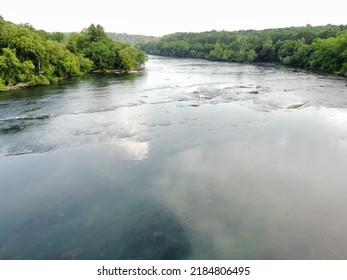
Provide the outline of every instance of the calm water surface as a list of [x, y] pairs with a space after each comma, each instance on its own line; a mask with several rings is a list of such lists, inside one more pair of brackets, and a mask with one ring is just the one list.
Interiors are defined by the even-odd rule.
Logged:
[[347, 259], [347, 84], [345, 79], [313, 74], [277, 66], [218, 63], [198, 60], [151, 57], [143, 73], [122, 76], [102, 75], [69, 80], [52, 86], [32, 88], [0, 95], [0, 259]]

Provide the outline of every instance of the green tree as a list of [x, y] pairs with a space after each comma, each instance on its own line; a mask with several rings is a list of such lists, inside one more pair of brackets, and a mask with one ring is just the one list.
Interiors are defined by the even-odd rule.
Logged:
[[333, 37], [325, 39], [318, 39], [314, 41], [313, 46], [314, 52], [310, 61], [310, 65], [315, 68], [317, 68], [329, 72], [333, 72], [340, 71], [344, 72], [344, 66], [347, 60], [347, 50], [346, 52], [347, 44], [347, 33], [335, 38]]
[[218, 41], [214, 46], [213, 50], [211, 50], [208, 56], [209, 59], [211, 60], [222, 61], [226, 60], [226, 57], [224, 55], [224, 47]]
[[108, 41], [109, 39], [106, 34], [103, 27], [100, 25], [99, 24], [95, 26], [96, 25], [92, 24], [84, 31], [89, 36], [89, 40], [92, 42]]
[[256, 51], [252, 49], [248, 51], [246, 55], [246, 60], [247, 62], [251, 62], [255, 61], [255, 60], [257, 56], [256, 52], [254, 52]]
[[14, 85], [18, 83], [25, 83], [31, 85], [45, 85], [60, 78], [83, 75], [92, 69], [93, 62], [78, 53], [71, 53], [64, 42], [59, 42], [62, 38], [63, 33], [53, 33], [51, 37], [56, 37], [57, 40], [49, 40], [50, 34], [43, 31], [38, 31], [28, 24], [22, 25], [17, 25], [7, 22], [0, 18], [0, 77], [2, 85]]
[[85, 51], [85, 55], [94, 62], [94, 69], [109, 69], [113, 68], [112, 66], [114, 63], [116, 58], [115, 55], [107, 45], [102, 42], [92, 42], [89, 46], [89, 48]]
[[8, 48], [3, 48], [2, 50], [2, 54], [0, 57], [0, 71], [2, 80], [7, 84], [14, 84], [20, 82], [19, 76], [21, 68], [21, 63], [17, 57], [15, 51]]
[[24, 61], [23, 63], [17, 58], [15, 50], [7, 48], [2, 48], [2, 54], [0, 57], [0, 76], [3, 83], [8, 85], [15, 84], [22, 82], [30, 82], [33, 78], [35, 76], [34, 72], [35, 68], [31, 61]]
[[123, 43], [114, 42], [112, 39], [108, 38], [102, 26], [93, 24], [86, 29], [85, 29], [79, 34], [71, 34], [67, 43], [67, 46], [73, 53], [83, 55], [88, 58], [94, 63], [93, 68], [95, 70], [107, 70], [118, 69], [129, 70], [141, 66], [148, 59], [145, 53], [139, 49]]
[[181, 56], [231, 62], [280, 62], [287, 65], [319, 69], [329, 72], [338, 72], [345, 76], [346, 71], [347, 55], [345, 39], [347, 32], [347, 25], [334, 26], [330, 25], [313, 27], [308, 25], [301, 27], [295, 27], [261, 30], [263, 31], [247, 30], [235, 31], [231, 32], [223, 31], [219, 32], [214, 30], [213, 31], [196, 33], [176, 33], [165, 36], [159, 39], [140, 43], [139, 46], [145, 51], [151, 54], [167, 56]]

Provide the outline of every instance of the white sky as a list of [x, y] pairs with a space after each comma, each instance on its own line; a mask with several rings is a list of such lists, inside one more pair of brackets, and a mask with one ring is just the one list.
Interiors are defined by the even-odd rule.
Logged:
[[309, 24], [313, 25], [338, 24], [347, 24], [347, 0], [318, 0], [314, 1], [296, 0], [241, 0], [235, 1], [229, 0], [214, 0], [210, 1], [200, 0], [171, 0], [167, 1], [149, 0], [93, 0], [78, 1], [68, 0], [51, 1], [47, 0], [3, 0], [0, 6], [0, 13], [5, 20], [17, 23], [29, 23], [37, 29], [42, 29], [50, 32], [57, 31], [65, 32], [80, 31], [93, 23], [102, 25], [107, 32], [152, 35], [159, 36], [176, 32], [190, 32], [209, 31], [213, 29], [220, 30], [261, 29], [277, 27], [302, 26]]

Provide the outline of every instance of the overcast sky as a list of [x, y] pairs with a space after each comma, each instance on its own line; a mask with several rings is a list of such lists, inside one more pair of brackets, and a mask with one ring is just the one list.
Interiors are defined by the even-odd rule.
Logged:
[[107, 32], [152, 35], [159, 36], [176, 32], [194, 32], [216, 30], [265, 29], [265, 28], [313, 25], [338, 24], [347, 24], [347, 0], [318, 0], [314, 1], [298, 0], [241, 0], [237, 1], [229, 0], [214, 0], [210, 1], [200, 0], [169, 0], [165, 1], [151, 0], [96, 0], [92, 1], [88, 0], [83, 1], [65, 0], [54, 1], [44, 0], [3, 0], [0, 6], [0, 13], [5, 20], [17, 23], [29, 23], [37, 29], [42, 29], [50, 32], [57, 31], [65, 32], [80, 31], [93, 23], [102, 25]]

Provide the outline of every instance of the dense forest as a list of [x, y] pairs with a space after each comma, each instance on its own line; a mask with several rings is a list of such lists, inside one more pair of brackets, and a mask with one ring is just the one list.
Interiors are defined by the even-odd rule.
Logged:
[[123, 33], [108, 32], [106, 33], [108, 37], [117, 42], [120, 42], [132, 45], [134, 46], [142, 42], [152, 41], [159, 38], [159, 37], [152, 36], [140, 35], [131, 34]]
[[146, 54], [138, 48], [133, 47], [128, 44], [120, 43], [114, 41], [107, 36], [102, 26], [93, 24], [79, 33], [64, 34], [59, 32], [49, 33], [42, 30], [36, 30], [28, 24], [18, 25], [6, 21], [0, 16], [0, 90], [6, 90], [20, 86], [35, 85], [47, 85], [54, 81], [68, 77], [81, 76], [94, 70], [122, 70], [126, 71], [132, 69], [137, 68], [144, 64], [147, 58]]
[[259, 31], [254, 30], [236, 31], [232, 32], [224, 31], [215, 31], [196, 33], [178, 33], [167, 35], [159, 39], [153, 41], [143, 42], [138, 45], [140, 48], [150, 54], [177, 57], [182, 57], [199, 58], [217, 61], [236, 62], [276, 62], [291, 66], [309, 68], [320, 70], [331, 73], [336, 73], [347, 76], [347, 25], [330, 25], [313, 27], [308, 25], [304, 27], [295, 27], [275, 29], [270, 29]]

